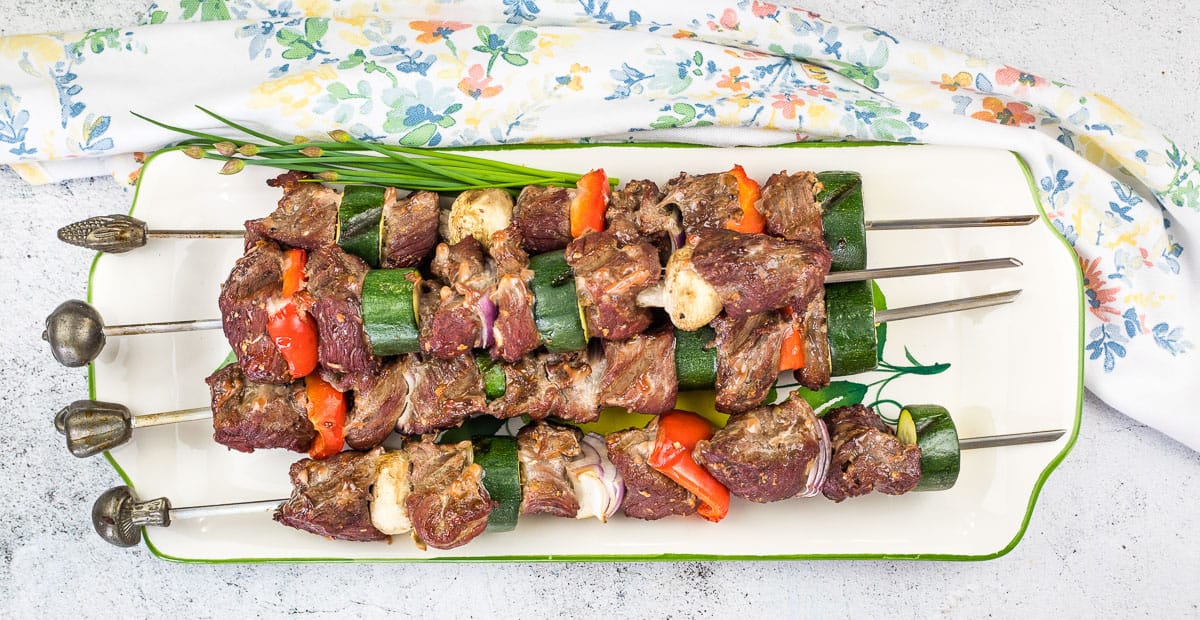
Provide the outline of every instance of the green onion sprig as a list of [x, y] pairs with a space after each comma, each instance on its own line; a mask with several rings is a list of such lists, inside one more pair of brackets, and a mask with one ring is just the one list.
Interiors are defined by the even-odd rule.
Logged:
[[[169, 125], [135, 113], [136, 117], [163, 128], [190, 137], [179, 143], [185, 154], [197, 159], [211, 159], [225, 162], [220, 174], [235, 174], [250, 166], [264, 166], [312, 174], [310, 181], [360, 185], [364, 184], [449, 193], [494, 187], [506, 189], [514, 194], [527, 185], [574, 186], [583, 174], [539, 169], [446, 151], [382, 144], [360, 140], [341, 129], [329, 132], [330, 141], [311, 141], [301, 136], [289, 141], [253, 130], [197, 105], [199, 110], [226, 126], [246, 135], [247, 139], [228, 138], [212, 134]], [[610, 177], [609, 182], [615, 187], [620, 180]]]

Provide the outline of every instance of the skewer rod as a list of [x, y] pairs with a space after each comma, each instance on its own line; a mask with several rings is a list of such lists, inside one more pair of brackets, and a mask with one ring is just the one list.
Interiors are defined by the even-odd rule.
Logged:
[[208, 419], [212, 418], [212, 410], [208, 407], [195, 408], [131, 417], [131, 428], [140, 428]]
[[865, 229], [871, 231], [900, 230], [949, 229], [956, 228], [1024, 226], [1037, 221], [1040, 217], [1036, 214], [1017, 216], [994, 216], [972, 217], [916, 219], [901, 219], [874, 221], [865, 221]]
[[881, 268], [842, 271], [829, 273], [824, 280], [826, 284], [860, 281], [865, 280], [968, 272], [994, 269], [1018, 267], [1024, 263], [1013, 257], [1006, 258], [975, 260]]
[[174, 508], [170, 508], [170, 519], [175, 520], [181, 520], [214, 517], [248, 514], [273, 510], [287, 499], [281, 499], [243, 502]]
[[989, 294], [905, 307], [881, 310], [875, 314], [875, 321], [879, 323], [922, 317], [1006, 304], [1011, 303], [1020, 295], [1021, 290], [1013, 290], [1004, 292]]
[[244, 230], [191, 229], [169, 229], [167, 230], [146, 230], [146, 236], [152, 238], [206, 239], [233, 238], [243, 238], [245, 233]]
[[1059, 429], [1053, 430], [986, 436], [972, 438], [960, 439], [959, 444], [960, 450], [968, 450], [1030, 444], [1056, 441], [1065, 434], [1067, 430]]
[[105, 336], [118, 336], [148, 334], [154, 334], [203, 330], [218, 329], [222, 327], [222, 319], [205, 319], [203, 320], [193, 320], [132, 324], [106, 326], [103, 328]]

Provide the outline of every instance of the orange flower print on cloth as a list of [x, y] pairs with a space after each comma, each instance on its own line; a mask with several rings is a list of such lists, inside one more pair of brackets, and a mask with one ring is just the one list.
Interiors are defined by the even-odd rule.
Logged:
[[960, 88], [965, 88], [970, 87], [973, 81], [972, 75], [964, 70], [952, 76], [943, 72], [940, 82], [932, 82], [930, 83], [938, 85], [940, 89], [947, 90], [952, 92], [956, 91]]
[[417, 42], [426, 44], [435, 43], [447, 38], [455, 32], [470, 27], [468, 24], [459, 22], [449, 21], [413, 21], [408, 24], [411, 28], [421, 33], [416, 38]]
[[483, 66], [479, 64], [474, 64], [468, 70], [468, 75], [458, 83], [458, 89], [465, 94], [476, 100], [483, 98], [493, 97], [500, 94], [503, 90], [503, 87], [499, 85], [492, 85], [493, 78], [486, 75]]
[[974, 113], [970, 116], [976, 119], [1003, 125], [1028, 125], [1035, 122], [1035, 117], [1028, 112], [1029, 105], [1019, 102], [1010, 102], [1006, 104], [997, 97], [985, 97], [982, 102], [983, 110]]
[[790, 120], [797, 117], [797, 108], [805, 104], [804, 100], [794, 95], [793, 94], [777, 94], [773, 96], [772, 107], [780, 110], [783, 117]]
[[729, 69], [720, 80], [716, 84], [718, 88], [726, 88], [736, 93], [749, 88], [748, 80], [749, 76], [742, 75], [740, 67], [735, 66]]
[[1027, 96], [1031, 89], [1041, 88], [1046, 86], [1050, 83], [1045, 79], [1009, 66], [1005, 66], [995, 72], [996, 83], [1003, 86], [1012, 86], [1014, 92], [1021, 96]]
[[1086, 299], [1089, 310], [1099, 319], [1106, 322], [1121, 314], [1119, 310], [1111, 306], [1116, 302], [1119, 289], [1115, 286], [1107, 286], [1104, 277], [1099, 268], [1100, 258], [1094, 259], [1090, 262], [1081, 258], [1080, 262], [1083, 275]]

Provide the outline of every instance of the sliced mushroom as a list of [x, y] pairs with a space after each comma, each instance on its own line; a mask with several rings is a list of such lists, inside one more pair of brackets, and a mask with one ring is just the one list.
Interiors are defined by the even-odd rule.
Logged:
[[667, 263], [665, 277], [663, 283], [663, 306], [675, 326], [686, 331], [693, 331], [710, 323], [722, 310], [723, 304], [717, 292], [695, 269], [691, 261], [693, 249], [686, 246], [674, 252]]
[[469, 190], [462, 193], [454, 200], [445, 224], [444, 237], [449, 244], [454, 244], [469, 236], [474, 236], [485, 249], [490, 249], [492, 234], [508, 227], [512, 219], [513, 201], [509, 193], [498, 187], [478, 190]]
[[370, 508], [371, 521], [375, 528], [387, 535], [401, 534], [410, 531], [412, 527], [405, 501], [411, 490], [410, 469], [410, 461], [408, 455], [402, 449], [385, 453], [380, 459], [380, 468], [372, 490], [373, 497]]

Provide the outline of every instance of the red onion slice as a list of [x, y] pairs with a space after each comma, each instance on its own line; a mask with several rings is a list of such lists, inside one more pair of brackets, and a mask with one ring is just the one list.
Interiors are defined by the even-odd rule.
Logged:
[[808, 476], [804, 489], [798, 496], [803, 497], [814, 497], [820, 493], [824, 483], [831, 460], [831, 442], [826, 425], [823, 420], [813, 415], [812, 419], [817, 435], [817, 454], [814, 458], [814, 462], [809, 465]]
[[620, 508], [625, 492], [625, 487], [619, 473], [607, 456], [607, 449], [604, 437], [595, 433], [588, 433], [580, 443], [582, 455], [566, 464], [566, 470], [575, 492], [580, 508], [576, 516], [577, 520], [593, 517], [605, 522]]
[[488, 295], [485, 294], [480, 297], [477, 303], [477, 308], [482, 324], [478, 346], [484, 349], [490, 348], [493, 344], [494, 340], [494, 324], [498, 314], [498, 308]]

